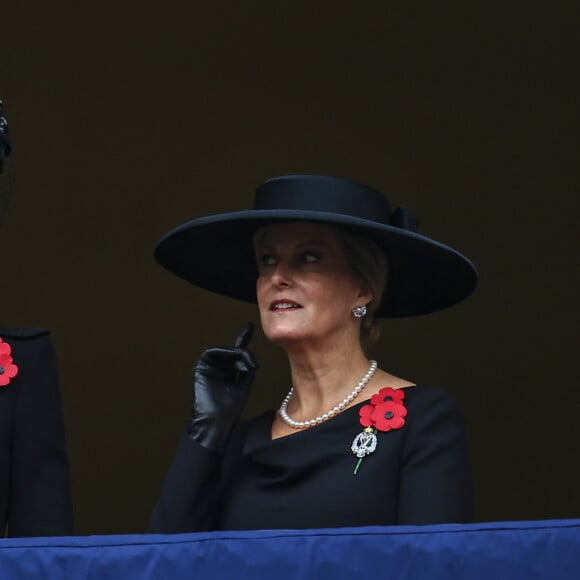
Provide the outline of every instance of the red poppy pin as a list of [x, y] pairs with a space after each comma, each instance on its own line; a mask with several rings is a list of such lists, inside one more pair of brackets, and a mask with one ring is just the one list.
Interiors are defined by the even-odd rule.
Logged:
[[7, 386], [18, 373], [18, 367], [13, 363], [13, 359], [11, 355], [11, 346], [0, 338], [0, 387]]
[[354, 470], [354, 475], [356, 475], [365, 456], [375, 451], [377, 446], [377, 439], [376, 435], [378, 431], [385, 432], [403, 427], [407, 410], [403, 403], [405, 395], [404, 389], [395, 389], [387, 387], [382, 389], [372, 397], [369, 404], [363, 406], [359, 411], [360, 423], [365, 429], [355, 437], [351, 446], [352, 452], [359, 458]]

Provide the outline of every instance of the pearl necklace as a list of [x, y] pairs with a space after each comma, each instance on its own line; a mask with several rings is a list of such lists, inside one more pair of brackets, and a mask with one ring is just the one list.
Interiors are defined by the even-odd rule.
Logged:
[[287, 412], [287, 406], [293, 394], [294, 390], [292, 387], [283, 401], [279, 409], [279, 415], [286, 424], [295, 429], [301, 429], [314, 426], [323, 422], [331, 418], [343, 410], [362, 390], [373, 376], [377, 368], [377, 362], [372, 360], [368, 371], [355, 388], [344, 400], [329, 411], [313, 419], [306, 421], [297, 421], [291, 418]]

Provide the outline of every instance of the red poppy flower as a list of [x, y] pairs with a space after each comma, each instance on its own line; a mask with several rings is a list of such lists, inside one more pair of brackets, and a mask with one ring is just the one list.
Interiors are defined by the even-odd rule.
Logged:
[[376, 406], [371, 415], [372, 419], [377, 430], [382, 431], [388, 431], [392, 429], [400, 429], [405, 423], [404, 417], [406, 416], [407, 412], [406, 408], [401, 404], [390, 402], [388, 402], [383, 404]]
[[375, 406], [371, 404], [367, 404], [359, 410], [360, 422], [363, 427], [370, 427], [374, 424], [371, 416], [375, 408]]
[[384, 388], [371, 398], [371, 403], [364, 406], [359, 410], [360, 422], [363, 427], [373, 427], [380, 431], [385, 432], [394, 429], [400, 429], [405, 423], [405, 417], [407, 413], [407, 408], [403, 405], [404, 393], [401, 389]]
[[0, 337], [0, 387], [8, 385], [18, 372], [18, 367], [13, 364], [13, 359], [11, 355], [11, 348], [9, 344], [5, 342]]
[[376, 394], [371, 398], [371, 402], [374, 406], [391, 401], [398, 403], [402, 403], [405, 396], [404, 389], [394, 389], [390, 387], [387, 387], [382, 389]]

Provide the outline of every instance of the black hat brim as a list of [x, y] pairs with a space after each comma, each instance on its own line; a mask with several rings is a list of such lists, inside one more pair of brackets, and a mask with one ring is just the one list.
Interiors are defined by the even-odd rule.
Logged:
[[329, 212], [290, 210], [247, 210], [199, 218], [185, 223], [168, 232], [159, 242], [155, 250], [155, 258], [164, 268], [197, 286], [220, 294], [252, 303], [256, 303], [256, 281], [258, 273], [254, 252], [253, 237], [257, 230], [269, 223], [285, 221], [311, 221], [347, 227], [371, 237], [385, 252], [388, 259], [388, 278], [386, 292], [375, 315], [382, 317], [400, 317], [426, 314], [453, 306], [465, 298], [474, 290], [477, 280], [477, 272], [470, 260], [452, 248], [422, 235], [404, 229], [350, 216]]

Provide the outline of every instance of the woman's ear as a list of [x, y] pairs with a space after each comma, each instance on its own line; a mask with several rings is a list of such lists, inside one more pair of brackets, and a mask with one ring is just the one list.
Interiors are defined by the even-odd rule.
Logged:
[[358, 305], [363, 305], [361, 304], [367, 305], [373, 300], [374, 296], [368, 284], [362, 281], [361, 282], [357, 297]]

